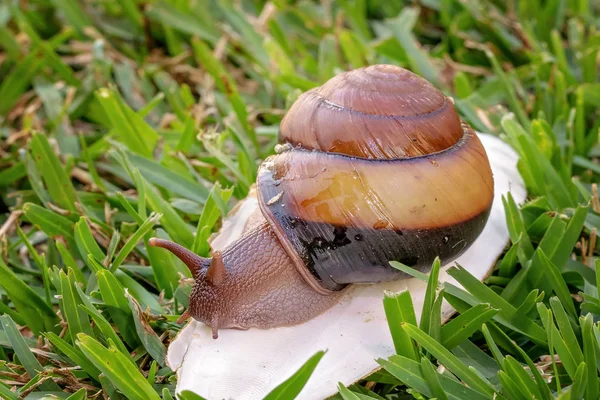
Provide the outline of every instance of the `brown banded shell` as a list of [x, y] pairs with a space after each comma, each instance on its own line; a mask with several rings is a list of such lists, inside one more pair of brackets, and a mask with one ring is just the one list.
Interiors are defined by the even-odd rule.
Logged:
[[313, 149], [325, 152], [335, 152], [363, 158], [401, 158], [432, 154], [456, 144], [463, 135], [461, 124], [452, 102], [426, 80], [405, 69], [389, 65], [377, 65], [345, 72], [334, 77], [321, 86], [303, 93], [292, 106], [281, 123], [279, 142], [300, 146], [305, 149]]
[[257, 180], [259, 204], [265, 217], [301, 273], [314, 288], [321, 291], [338, 290], [351, 283], [377, 282], [401, 278], [403, 274], [389, 265], [391, 259], [420, 270], [427, 270], [438, 255], [443, 263], [459, 256], [474, 242], [485, 226], [493, 200], [493, 177], [484, 148], [471, 128], [460, 120], [451, 100], [424, 79], [404, 69], [388, 65], [376, 65], [340, 74], [323, 85], [305, 93], [294, 103], [281, 124], [280, 143], [291, 143], [293, 148], [269, 158], [260, 167]]

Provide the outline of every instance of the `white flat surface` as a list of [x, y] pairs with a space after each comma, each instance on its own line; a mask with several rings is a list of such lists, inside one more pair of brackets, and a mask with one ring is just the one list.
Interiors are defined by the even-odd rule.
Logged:
[[[190, 390], [208, 399], [260, 399], [298, 370], [307, 359], [319, 350], [328, 350], [297, 399], [322, 399], [337, 393], [338, 381], [348, 386], [379, 368], [375, 360], [380, 357], [387, 358], [395, 353], [382, 304], [385, 289], [392, 292], [410, 290], [418, 320], [420, 316], [426, 284], [414, 278], [401, 281], [354, 287], [329, 311], [302, 325], [265, 330], [220, 330], [218, 340], [212, 340], [210, 328], [196, 321], [190, 322], [168, 348], [168, 364], [178, 373], [177, 391]], [[516, 168], [517, 155], [510, 147], [499, 139], [489, 135], [479, 134], [488, 155], [494, 175], [495, 196], [490, 218], [483, 232], [473, 246], [456, 261], [480, 280], [485, 278], [502, 252], [509, 239], [501, 197], [510, 190], [517, 203], [525, 201], [526, 193], [522, 180]], [[248, 217], [256, 207], [256, 201], [251, 199], [237, 210], [241, 219], [228, 225], [234, 235], [217, 237], [213, 243], [221, 247], [242, 233], [243, 219]], [[459, 284], [445, 273], [449, 263], [440, 270], [440, 280]], [[444, 302], [442, 318], [446, 319], [453, 313], [453, 309]]]

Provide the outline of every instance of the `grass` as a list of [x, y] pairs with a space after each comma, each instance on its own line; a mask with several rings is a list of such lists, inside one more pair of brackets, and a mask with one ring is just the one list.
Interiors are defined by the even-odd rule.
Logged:
[[[174, 398], [176, 376], [165, 364], [165, 350], [182, 325], [176, 322], [188, 303], [189, 271], [171, 255], [148, 246], [150, 236], [171, 238], [204, 256], [210, 252], [205, 239], [219, 227], [220, 217], [247, 194], [261, 160], [273, 152], [278, 126], [284, 112], [299, 94], [348, 69], [376, 63], [390, 63], [411, 69], [454, 98], [461, 117], [478, 130], [503, 137], [521, 156], [519, 168], [531, 197], [519, 206], [508, 196], [504, 200], [511, 241], [493, 274], [482, 284], [457, 265], [450, 272], [465, 289], [435, 282], [435, 274], [416, 277], [428, 281], [430, 307], [419, 324], [402, 310], [412, 307], [408, 294], [382, 299], [398, 354], [378, 361], [383, 369], [348, 388], [340, 386], [339, 399], [438, 398], [570, 399], [599, 398], [600, 310], [597, 234], [600, 224], [600, 205], [596, 183], [600, 181], [600, 67], [600, 6], [591, 0], [509, 1], [428, 0], [423, 2], [344, 0], [334, 2], [244, 1], [91, 1], [37, 0], [0, 3], [0, 314], [0, 396], [4, 398]], [[292, 398], [302, 387], [323, 354], [306, 355], [307, 364], [273, 393], [272, 398]], [[460, 312], [448, 325], [440, 326], [438, 311], [443, 297]], [[189, 392], [180, 398], [198, 398]]]

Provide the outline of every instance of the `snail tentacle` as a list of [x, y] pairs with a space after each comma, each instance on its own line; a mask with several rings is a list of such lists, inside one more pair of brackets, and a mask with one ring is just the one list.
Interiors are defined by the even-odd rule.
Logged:
[[206, 274], [206, 278], [207, 282], [214, 286], [218, 286], [222, 284], [226, 277], [227, 272], [223, 263], [221, 251], [216, 251], [213, 255], [211, 261]]
[[188, 268], [192, 274], [194, 278], [202, 268], [210, 262], [209, 258], [200, 257], [191, 251], [180, 245], [171, 241], [157, 238], [151, 238], [148, 243], [150, 246], [163, 248], [168, 250], [180, 259]]

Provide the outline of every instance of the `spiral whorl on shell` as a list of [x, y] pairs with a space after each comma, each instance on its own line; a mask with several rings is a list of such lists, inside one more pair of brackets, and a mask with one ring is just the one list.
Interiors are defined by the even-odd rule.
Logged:
[[427, 81], [407, 70], [392, 65], [376, 65], [339, 74], [321, 86], [305, 92], [292, 106], [281, 123], [279, 138], [281, 143], [289, 143], [288, 149], [267, 159], [261, 166], [257, 180], [260, 206], [264, 215], [303, 277], [316, 289], [324, 293], [342, 288], [351, 283], [376, 282], [397, 279], [404, 275], [389, 264], [392, 259], [422, 271], [429, 269], [437, 255], [443, 263], [458, 257], [474, 242], [485, 226], [493, 201], [493, 178], [485, 150], [473, 130], [459, 118], [452, 101]]

